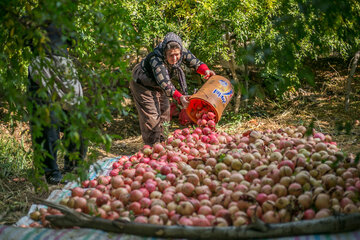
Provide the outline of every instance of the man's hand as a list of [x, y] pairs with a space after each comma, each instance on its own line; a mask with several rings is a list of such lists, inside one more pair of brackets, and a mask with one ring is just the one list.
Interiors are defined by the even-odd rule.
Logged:
[[184, 109], [185, 108], [186, 109], [188, 107], [189, 103], [189, 97], [190, 96], [184, 95], [180, 97], [180, 101]]
[[206, 70], [205, 72], [204, 79], [208, 80], [206, 79], [208, 79], [212, 76], [216, 75], [216, 73], [214, 71], [210, 70]]

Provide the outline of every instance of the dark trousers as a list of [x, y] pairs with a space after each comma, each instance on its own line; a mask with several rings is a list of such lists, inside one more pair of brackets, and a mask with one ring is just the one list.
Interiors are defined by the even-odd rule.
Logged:
[[[64, 159], [64, 168], [71, 168], [77, 165], [76, 161], [80, 159], [85, 159], [87, 151], [87, 145], [84, 140], [81, 130], [77, 131], [79, 138], [79, 142], [76, 143], [70, 136], [70, 132], [69, 128], [71, 125], [69, 121], [64, 121], [58, 116], [57, 116], [55, 111], [49, 111], [49, 115], [38, 115], [40, 107], [50, 109], [50, 104], [45, 100], [37, 96], [37, 91], [39, 90], [39, 86], [29, 77], [29, 94], [30, 104], [29, 111], [31, 120], [30, 121], [30, 128], [33, 140], [34, 158], [36, 160], [35, 167], [41, 167], [46, 175], [53, 174], [59, 172], [57, 161], [57, 154], [61, 140], [65, 144], [66, 152]], [[63, 110], [68, 120], [70, 117], [70, 112]], [[60, 140], [60, 132], [63, 132], [63, 136]], [[41, 166], [36, 164], [41, 163]], [[40, 159], [43, 161], [38, 161]]]
[[[69, 136], [69, 130], [67, 130], [69, 126], [67, 126], [62, 123], [56, 118], [55, 113], [51, 110], [50, 115], [51, 122], [50, 125], [42, 125], [42, 130], [39, 136], [34, 137], [33, 133], [33, 143], [36, 144], [34, 154], [36, 155], [33, 157], [38, 157], [43, 159], [43, 169], [46, 175], [48, 174], [59, 171], [57, 160], [57, 155], [59, 147], [60, 141], [67, 145], [66, 148], [66, 153], [64, 157], [64, 168], [71, 168], [77, 165], [76, 161], [80, 159], [83, 160], [85, 157], [87, 152], [87, 148], [84, 142], [81, 132], [78, 132], [80, 137], [78, 144]], [[31, 131], [33, 132], [35, 127], [34, 122], [31, 126]], [[60, 132], [63, 132], [63, 136], [60, 140]]]

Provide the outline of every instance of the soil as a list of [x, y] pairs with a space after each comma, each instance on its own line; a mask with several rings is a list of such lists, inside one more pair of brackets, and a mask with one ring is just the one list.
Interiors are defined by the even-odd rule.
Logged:
[[[315, 86], [304, 85], [296, 91], [289, 91], [286, 98], [281, 101], [274, 101], [267, 99], [256, 99], [250, 108], [242, 108], [241, 113], [243, 117], [241, 121], [230, 119], [232, 106], [228, 106], [228, 111], [224, 113], [223, 118], [219, 123], [218, 130], [231, 133], [240, 132], [250, 129], [262, 130], [269, 129], [276, 129], [299, 125], [310, 126], [321, 132], [331, 135], [333, 139], [343, 151], [355, 154], [360, 153], [360, 74], [358, 73], [354, 76], [349, 110], [345, 112], [344, 105], [345, 92], [344, 88], [348, 73], [348, 67], [342, 60], [335, 59], [322, 59], [312, 65], [315, 78]], [[33, 196], [46, 198], [51, 191], [62, 186], [51, 187], [47, 190], [36, 191], [27, 179], [18, 178], [0, 179], [0, 224], [13, 224], [21, 217], [26, 215], [31, 205]], [[109, 152], [101, 148], [95, 149], [101, 158], [106, 157], [114, 157], [122, 155], [131, 155], [139, 150], [143, 145], [136, 115], [132, 114], [125, 117], [121, 116], [114, 116], [113, 122], [103, 127], [105, 132], [118, 135], [121, 139], [114, 140]], [[24, 123], [19, 123], [13, 128], [1, 121], [2, 115], [0, 111], [0, 136], [11, 136], [19, 141], [24, 140], [24, 146], [30, 150], [31, 144], [28, 125]], [[171, 124], [170, 131], [181, 127], [174, 118]]]

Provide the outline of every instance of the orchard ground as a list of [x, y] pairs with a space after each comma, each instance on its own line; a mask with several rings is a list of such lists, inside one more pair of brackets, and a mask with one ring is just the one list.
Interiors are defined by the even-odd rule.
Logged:
[[[249, 129], [260, 130], [285, 128], [289, 126], [303, 125], [307, 127], [311, 126], [318, 131], [331, 135], [333, 139], [345, 153], [360, 154], [360, 73], [355, 74], [352, 84], [349, 110], [345, 111], [344, 104], [345, 92], [344, 88], [348, 75], [348, 67], [341, 59], [332, 58], [330, 59], [323, 59], [312, 64], [315, 81], [315, 86], [304, 85], [298, 91], [289, 91], [286, 98], [280, 101], [271, 101], [267, 99], [256, 99], [248, 110], [241, 110], [241, 118], [231, 119], [229, 114], [225, 112], [217, 127], [218, 131], [225, 131], [230, 134], [241, 133]], [[0, 224], [13, 224], [20, 218], [28, 213], [29, 207], [33, 204], [32, 197], [36, 196], [45, 199], [52, 190], [63, 187], [61, 186], [50, 186], [48, 190], [35, 191], [31, 183], [23, 176], [10, 176], [0, 178]], [[126, 117], [114, 116], [113, 122], [104, 126], [104, 132], [121, 136], [122, 140], [114, 140], [108, 153], [102, 148], [91, 149], [97, 153], [98, 160], [105, 157], [115, 157], [123, 155], [131, 155], [138, 151], [143, 145], [137, 120], [136, 114], [131, 114]], [[28, 125], [24, 123], [17, 123], [14, 129], [2, 121], [0, 112], [0, 139], [12, 138], [19, 143], [23, 140], [23, 147], [27, 150], [31, 149], [31, 143]], [[173, 119], [169, 128], [170, 133], [176, 129], [185, 127], [179, 125], [177, 119]], [[231, 109], [230, 105], [225, 111]], [[128, 104], [132, 104], [131, 100]]]

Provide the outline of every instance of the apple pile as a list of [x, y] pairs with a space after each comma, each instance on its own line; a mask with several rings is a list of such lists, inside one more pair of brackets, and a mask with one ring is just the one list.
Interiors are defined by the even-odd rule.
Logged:
[[[193, 105], [190, 109], [190, 111], [189, 113], [192, 119], [196, 120], [197, 125], [200, 126], [205, 126], [204, 123], [204, 121], [201, 122], [202, 119], [208, 120], [209, 121], [210, 119], [210, 123], [208, 124], [215, 126], [216, 116], [217, 115], [213, 112], [212, 107], [209, 103], [199, 100], [194, 99], [190, 104], [194, 104]], [[211, 122], [214, 121], [214, 123]]]
[[[283, 223], [302, 220], [323, 218], [339, 213], [354, 213], [360, 210], [359, 192], [360, 188], [359, 170], [360, 166], [352, 154], [344, 154], [337, 146], [330, 136], [314, 130], [308, 131], [304, 126], [288, 127], [283, 129], [260, 131], [250, 130], [232, 135], [215, 130], [214, 113], [206, 112], [198, 120], [198, 127], [178, 129], [165, 141], [151, 146], [146, 145], [132, 156], [121, 156], [114, 164], [109, 176], [99, 176], [95, 179], [83, 181], [81, 187], [73, 187], [71, 196], [62, 199], [60, 203], [81, 212], [112, 220], [121, 218], [132, 222], [167, 225], [208, 226], [239, 226], [251, 223], [256, 217], [267, 223]], [[30, 217], [41, 222], [32, 223], [37, 226], [50, 226], [44, 216], [51, 214], [62, 214], [58, 211], [50, 208], [33, 212]]]

